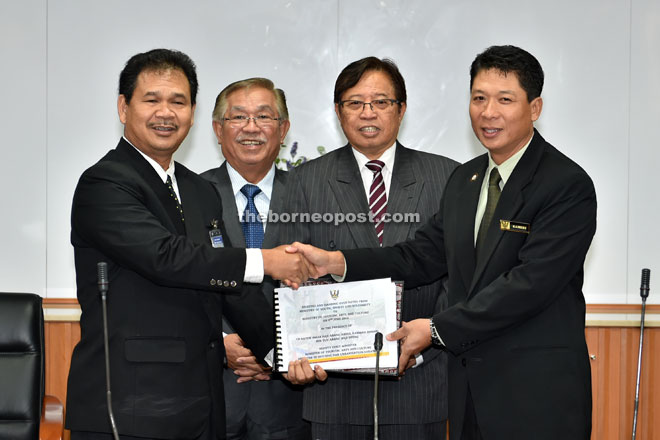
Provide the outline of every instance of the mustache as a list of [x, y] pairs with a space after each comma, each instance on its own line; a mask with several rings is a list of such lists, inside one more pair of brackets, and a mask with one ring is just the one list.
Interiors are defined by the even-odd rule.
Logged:
[[256, 137], [252, 135], [240, 135], [234, 140], [239, 143], [246, 141], [253, 141], [257, 142], [266, 143], [267, 139], [263, 136], [256, 136]]
[[148, 123], [148, 127], [151, 128], [158, 126], [169, 128], [171, 128], [178, 129], [178, 125], [170, 121], [154, 121], [156, 122], [152, 122]]

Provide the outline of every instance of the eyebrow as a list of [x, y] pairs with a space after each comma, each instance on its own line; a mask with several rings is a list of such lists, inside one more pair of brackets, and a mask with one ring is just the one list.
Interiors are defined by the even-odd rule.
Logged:
[[[144, 95], [145, 97], [150, 96], [161, 97], [162, 95], [161, 91], [155, 90], [151, 90], [153, 91], [147, 91]], [[183, 93], [175, 93], [170, 95], [171, 98], [177, 98], [181, 99], [188, 100], [188, 97]]]
[[[501, 90], [496, 93], [498, 94], [505, 94], [516, 95], [515, 91], [511, 90]], [[472, 93], [473, 94], [477, 93], [486, 94], [485, 90], [477, 89], [475, 90], [473, 90]]]
[[[344, 99], [347, 100], [356, 100], [360, 98], [364, 99], [364, 96], [360, 94], [354, 94], [349, 96], [348, 96]], [[388, 94], [383, 92], [380, 92], [375, 94], [372, 96], [381, 97], [386, 97], [386, 99], [389, 95]]]
[[[261, 105], [257, 107], [256, 111], [260, 111], [269, 110], [274, 112], [273, 108], [270, 105], [266, 104], [265, 105]], [[240, 106], [234, 105], [236, 106], [232, 106], [230, 110], [243, 111], [247, 111], [244, 106]]]

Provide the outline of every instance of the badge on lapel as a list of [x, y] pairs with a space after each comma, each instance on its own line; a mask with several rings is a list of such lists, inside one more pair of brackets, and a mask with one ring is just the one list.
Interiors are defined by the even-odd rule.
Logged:
[[531, 230], [531, 227], [529, 223], [519, 222], [508, 220], [504, 220], [500, 219], [500, 229], [504, 231], [516, 232], [529, 234]]

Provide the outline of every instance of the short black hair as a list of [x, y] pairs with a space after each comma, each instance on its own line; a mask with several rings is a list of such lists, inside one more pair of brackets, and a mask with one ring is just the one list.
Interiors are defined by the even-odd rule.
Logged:
[[492, 69], [496, 70], [504, 74], [515, 73], [523, 90], [525, 90], [529, 102], [540, 96], [543, 88], [544, 80], [544, 73], [540, 64], [536, 58], [528, 52], [518, 47], [510, 45], [504, 45], [502, 46], [491, 46], [481, 53], [477, 55], [471, 65], [470, 72], [470, 89], [472, 89], [473, 83], [475, 78], [479, 72]]
[[154, 49], [147, 52], [137, 54], [131, 57], [120, 74], [119, 83], [119, 94], [124, 96], [129, 104], [136, 87], [138, 76], [144, 71], [160, 71], [172, 69], [177, 69], [183, 72], [187, 78], [190, 86], [191, 101], [191, 105], [195, 105], [198, 88], [198, 82], [196, 72], [196, 66], [189, 56], [182, 52], [176, 50], [164, 49]]
[[396, 64], [390, 59], [385, 58], [381, 60], [375, 57], [371, 56], [356, 61], [351, 63], [343, 69], [336, 80], [334, 92], [334, 103], [339, 104], [344, 93], [349, 89], [355, 86], [366, 72], [371, 71], [381, 71], [388, 75], [393, 85], [395, 95], [395, 99], [401, 103], [405, 103], [407, 98], [405, 82]]

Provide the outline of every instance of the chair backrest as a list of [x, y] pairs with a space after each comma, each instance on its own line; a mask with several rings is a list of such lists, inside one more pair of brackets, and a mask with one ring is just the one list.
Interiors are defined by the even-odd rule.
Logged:
[[44, 323], [41, 296], [24, 293], [8, 293], [0, 292], [0, 439], [38, 439], [41, 409], [44, 390]]

